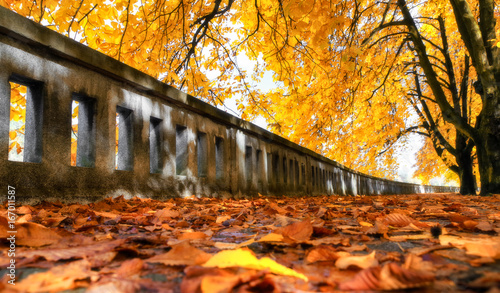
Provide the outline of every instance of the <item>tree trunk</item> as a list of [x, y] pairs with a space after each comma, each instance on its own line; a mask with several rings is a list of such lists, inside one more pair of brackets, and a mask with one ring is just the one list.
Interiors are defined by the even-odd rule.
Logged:
[[481, 186], [481, 195], [500, 194], [500, 84], [499, 86], [485, 87], [483, 95], [483, 102], [492, 106], [483, 107], [481, 115], [477, 138], [475, 141], [478, 158]]
[[459, 168], [459, 172], [458, 173], [460, 181], [460, 194], [465, 195], [476, 195], [476, 179], [473, 173], [471, 151], [465, 150], [464, 152], [460, 152], [456, 157]]

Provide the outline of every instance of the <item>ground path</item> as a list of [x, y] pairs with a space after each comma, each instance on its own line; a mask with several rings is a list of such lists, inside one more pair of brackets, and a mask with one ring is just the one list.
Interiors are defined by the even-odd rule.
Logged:
[[[485, 197], [450, 194], [427, 194], [398, 196], [374, 196], [258, 197], [251, 199], [186, 198], [161, 201], [136, 198], [128, 200], [121, 197], [84, 205], [43, 202], [35, 206], [17, 206], [15, 226], [9, 227], [8, 204], [0, 210], [1, 253], [0, 258], [1, 276], [0, 291], [5, 292], [139, 292], [332, 292], [344, 290], [402, 290], [413, 287], [425, 292], [447, 291], [462, 292], [500, 292], [500, 196]], [[14, 275], [7, 274], [13, 259], [15, 263]], [[16, 231], [15, 241], [8, 241], [12, 228]], [[15, 259], [8, 252], [13, 246], [15, 251]], [[8, 283], [11, 277], [15, 277], [15, 286]]]

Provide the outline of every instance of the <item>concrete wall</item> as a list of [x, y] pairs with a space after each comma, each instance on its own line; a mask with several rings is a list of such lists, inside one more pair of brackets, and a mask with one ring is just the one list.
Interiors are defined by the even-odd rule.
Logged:
[[[449, 188], [424, 186], [388, 181], [358, 173], [274, 134], [228, 114], [115, 60], [0, 7], [0, 187], [15, 186], [19, 200], [27, 202], [45, 199], [78, 200], [95, 200], [105, 196], [121, 194], [154, 197], [209, 195], [283, 194], [394, 194], [457, 191]], [[24, 156], [22, 162], [8, 160], [11, 82], [28, 87]], [[71, 166], [71, 118], [73, 101], [79, 101], [79, 120], [77, 166]], [[118, 155], [115, 155], [117, 114], [119, 125]]]

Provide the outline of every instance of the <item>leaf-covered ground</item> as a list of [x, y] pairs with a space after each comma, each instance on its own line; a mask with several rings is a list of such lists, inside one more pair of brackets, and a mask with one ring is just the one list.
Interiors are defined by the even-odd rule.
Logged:
[[6, 268], [13, 258], [8, 255], [10, 249], [7, 203], [0, 209], [1, 265], [3, 278], [0, 287], [1, 292], [184, 292], [324, 292], [358, 290], [414, 290], [428, 292], [500, 292], [500, 196], [484, 197], [449, 194], [428, 194], [430, 195], [351, 197], [324, 196], [312, 197], [261, 197], [243, 200], [204, 198], [171, 199], [163, 201], [135, 198], [129, 200], [119, 197], [85, 205], [43, 202], [35, 206], [17, 206], [15, 212], [18, 216], [15, 222], [15, 285], [9, 284], [10, 277]]

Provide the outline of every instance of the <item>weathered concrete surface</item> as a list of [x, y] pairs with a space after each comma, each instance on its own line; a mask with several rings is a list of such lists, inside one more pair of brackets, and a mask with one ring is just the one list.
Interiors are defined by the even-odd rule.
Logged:
[[[266, 194], [331, 193], [340, 194], [393, 194], [454, 191], [448, 188], [413, 185], [380, 179], [356, 172], [254, 125], [224, 112], [113, 59], [0, 7], [0, 180], [4, 189], [9, 185], [16, 187], [19, 200], [28, 202], [47, 199], [76, 200], [90, 200], [118, 194], [158, 197], [198, 195], [220, 196], [225, 194], [240, 195], [261, 193]], [[30, 92], [27, 109], [25, 153], [23, 162], [8, 161], [10, 81], [27, 86]], [[71, 105], [74, 99], [80, 103], [79, 135], [77, 161], [78, 167], [70, 165], [71, 146]], [[117, 113], [120, 127], [117, 157], [115, 155]]]

